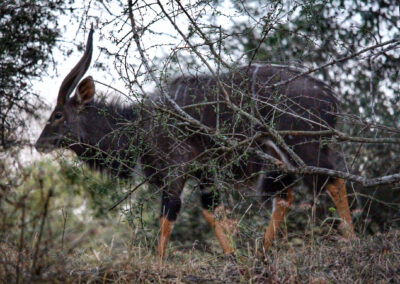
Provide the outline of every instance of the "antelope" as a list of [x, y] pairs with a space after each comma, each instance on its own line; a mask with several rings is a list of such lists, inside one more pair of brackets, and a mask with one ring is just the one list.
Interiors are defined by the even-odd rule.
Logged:
[[[108, 171], [122, 178], [132, 178], [134, 165], [140, 160], [144, 174], [149, 183], [162, 189], [160, 232], [157, 254], [160, 259], [165, 258], [167, 243], [181, 207], [181, 193], [188, 178], [196, 177], [200, 191], [202, 211], [205, 218], [212, 227], [224, 253], [233, 255], [234, 251], [225, 222], [216, 217], [216, 212], [223, 209], [216, 190], [209, 190], [218, 186], [204, 161], [221, 156], [216, 166], [222, 168], [236, 158], [230, 153], [225, 155], [218, 152], [218, 143], [211, 137], [186, 124], [178, 116], [174, 124], [164, 121], [165, 116], [156, 111], [156, 103], [161, 102], [166, 111], [174, 116], [174, 109], [164, 102], [162, 94], [154, 94], [148, 99], [125, 106], [95, 98], [95, 82], [90, 76], [81, 80], [90, 65], [93, 47], [93, 29], [90, 29], [85, 51], [81, 59], [65, 78], [60, 86], [56, 105], [35, 145], [38, 152], [48, 152], [58, 148], [68, 148], [92, 168]], [[167, 92], [177, 105], [189, 115], [210, 129], [216, 130], [240, 141], [255, 137], [248, 145], [270, 155], [289, 168], [295, 167], [293, 158], [283, 146], [275, 141], [261, 126], [245, 120], [225, 102], [226, 93], [234, 103], [242, 109], [262, 118], [262, 122], [280, 131], [315, 131], [329, 127], [334, 128], [336, 123], [335, 114], [338, 102], [332, 90], [321, 81], [307, 75], [292, 80], [300, 71], [291, 67], [266, 64], [250, 64], [220, 75], [218, 80], [210, 75], [180, 77], [169, 83]], [[243, 181], [244, 186], [253, 186], [273, 197], [273, 208], [270, 220], [264, 234], [264, 249], [268, 250], [293, 200], [293, 188], [298, 177], [290, 174], [285, 175], [268, 167], [268, 163], [255, 154], [245, 158], [240, 158], [230, 167], [232, 179]], [[345, 238], [350, 239], [355, 237], [344, 180], [327, 176], [303, 175], [302, 179], [307, 186], [316, 185], [319, 190], [325, 189], [333, 200], [341, 221], [340, 227]], [[284, 143], [307, 165], [335, 169], [332, 161], [335, 156], [319, 137], [303, 135], [284, 135]], [[273, 84], [288, 81], [274, 88], [268, 88]], [[224, 96], [219, 81], [226, 90]]]

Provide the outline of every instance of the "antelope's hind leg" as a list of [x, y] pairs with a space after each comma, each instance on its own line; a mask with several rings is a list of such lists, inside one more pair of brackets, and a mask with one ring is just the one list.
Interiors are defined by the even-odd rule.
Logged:
[[338, 214], [341, 219], [340, 229], [341, 229], [343, 236], [347, 239], [353, 239], [357, 237], [355, 235], [351, 217], [346, 190], [345, 181], [342, 179], [336, 178], [330, 183], [325, 187], [329, 195], [332, 199], [337, 209]]
[[234, 252], [232, 242], [232, 238], [235, 222], [234, 220], [230, 220], [226, 217], [226, 213], [224, 207], [220, 203], [219, 195], [216, 191], [204, 189], [201, 193], [202, 212], [206, 220], [214, 230], [216, 236], [224, 253], [227, 254], [233, 254]]
[[280, 225], [284, 219], [287, 212], [291, 205], [293, 201], [293, 192], [291, 188], [285, 190], [284, 197], [275, 197], [273, 200], [273, 208], [271, 218], [264, 235], [264, 248], [266, 252], [271, 245], [276, 234], [279, 229]]

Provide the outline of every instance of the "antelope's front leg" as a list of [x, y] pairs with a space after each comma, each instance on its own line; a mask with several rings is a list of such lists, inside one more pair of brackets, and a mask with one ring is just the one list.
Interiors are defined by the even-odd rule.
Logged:
[[159, 241], [157, 249], [157, 253], [160, 260], [166, 257], [166, 250], [170, 235], [172, 231], [174, 222], [175, 222], [179, 213], [181, 206], [181, 201], [179, 195], [173, 193], [163, 192], [162, 201], [161, 211], [160, 226], [160, 234]]

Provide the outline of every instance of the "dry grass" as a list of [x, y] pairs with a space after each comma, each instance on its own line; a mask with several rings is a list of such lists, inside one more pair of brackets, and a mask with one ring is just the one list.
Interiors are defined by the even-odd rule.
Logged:
[[219, 254], [220, 250], [215, 240], [207, 240], [207, 250], [202, 245], [180, 246], [174, 242], [170, 243], [168, 260], [163, 264], [157, 263], [151, 244], [133, 245], [131, 241], [134, 236], [128, 236], [124, 233], [113, 232], [109, 227], [101, 227], [96, 223], [97, 229], [89, 229], [83, 234], [70, 233], [66, 238], [67, 243], [64, 249], [48, 246], [51, 240], [45, 240], [36, 269], [32, 271], [32, 250], [26, 249], [19, 253], [18, 247], [13, 247], [5, 243], [1, 243], [0, 250], [2, 262], [0, 268], [0, 281], [11, 283], [17, 280], [16, 265], [20, 256], [18, 280], [22, 283], [31, 281], [41, 283], [102, 283], [106, 282], [125, 283], [295, 283], [366, 283], [400, 283], [400, 231], [394, 231], [350, 242], [339, 241], [336, 236], [310, 239], [277, 240], [265, 257], [255, 254], [253, 245], [238, 250], [236, 262], [228, 257]]
[[[38, 171], [27, 170], [25, 175], [16, 180], [6, 177], [0, 196], [0, 283], [196, 283], [400, 283], [400, 232], [393, 223], [393, 229], [386, 234], [360, 235], [360, 240], [349, 242], [342, 241], [336, 231], [337, 219], [331, 214], [325, 214], [326, 219], [314, 221], [312, 208], [303, 204], [293, 206], [282, 229], [283, 233], [264, 256], [262, 251], [261, 240], [268, 219], [266, 207], [259, 207], [251, 200], [239, 203], [243, 208], [236, 207], [237, 215], [233, 214], [233, 218], [240, 220], [240, 231], [235, 238], [237, 248], [235, 261], [223, 255], [215, 237], [201, 215], [201, 209], [196, 195], [188, 195], [176, 224], [168, 250], [169, 254], [164, 264], [158, 263], [153, 251], [157, 242], [158, 214], [158, 200], [148, 199], [148, 195], [137, 196], [122, 211], [115, 211], [98, 217], [86, 202], [92, 199], [82, 197], [89, 184], [109, 188], [109, 183], [100, 181], [93, 176], [87, 180], [85, 175], [64, 169], [40, 166]], [[94, 190], [94, 195], [102, 205], [105, 201], [106, 192], [102, 195]], [[366, 231], [360, 224], [355, 217], [358, 232]], [[297, 200], [308, 200], [300, 196]], [[251, 211], [248, 203], [254, 205]]]

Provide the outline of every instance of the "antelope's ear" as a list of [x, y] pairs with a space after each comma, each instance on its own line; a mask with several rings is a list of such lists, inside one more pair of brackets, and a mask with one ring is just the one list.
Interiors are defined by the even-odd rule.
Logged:
[[81, 81], [77, 87], [76, 92], [74, 97], [75, 101], [79, 104], [85, 104], [89, 102], [93, 99], [95, 92], [95, 85], [92, 77], [90, 76], [87, 77]]

